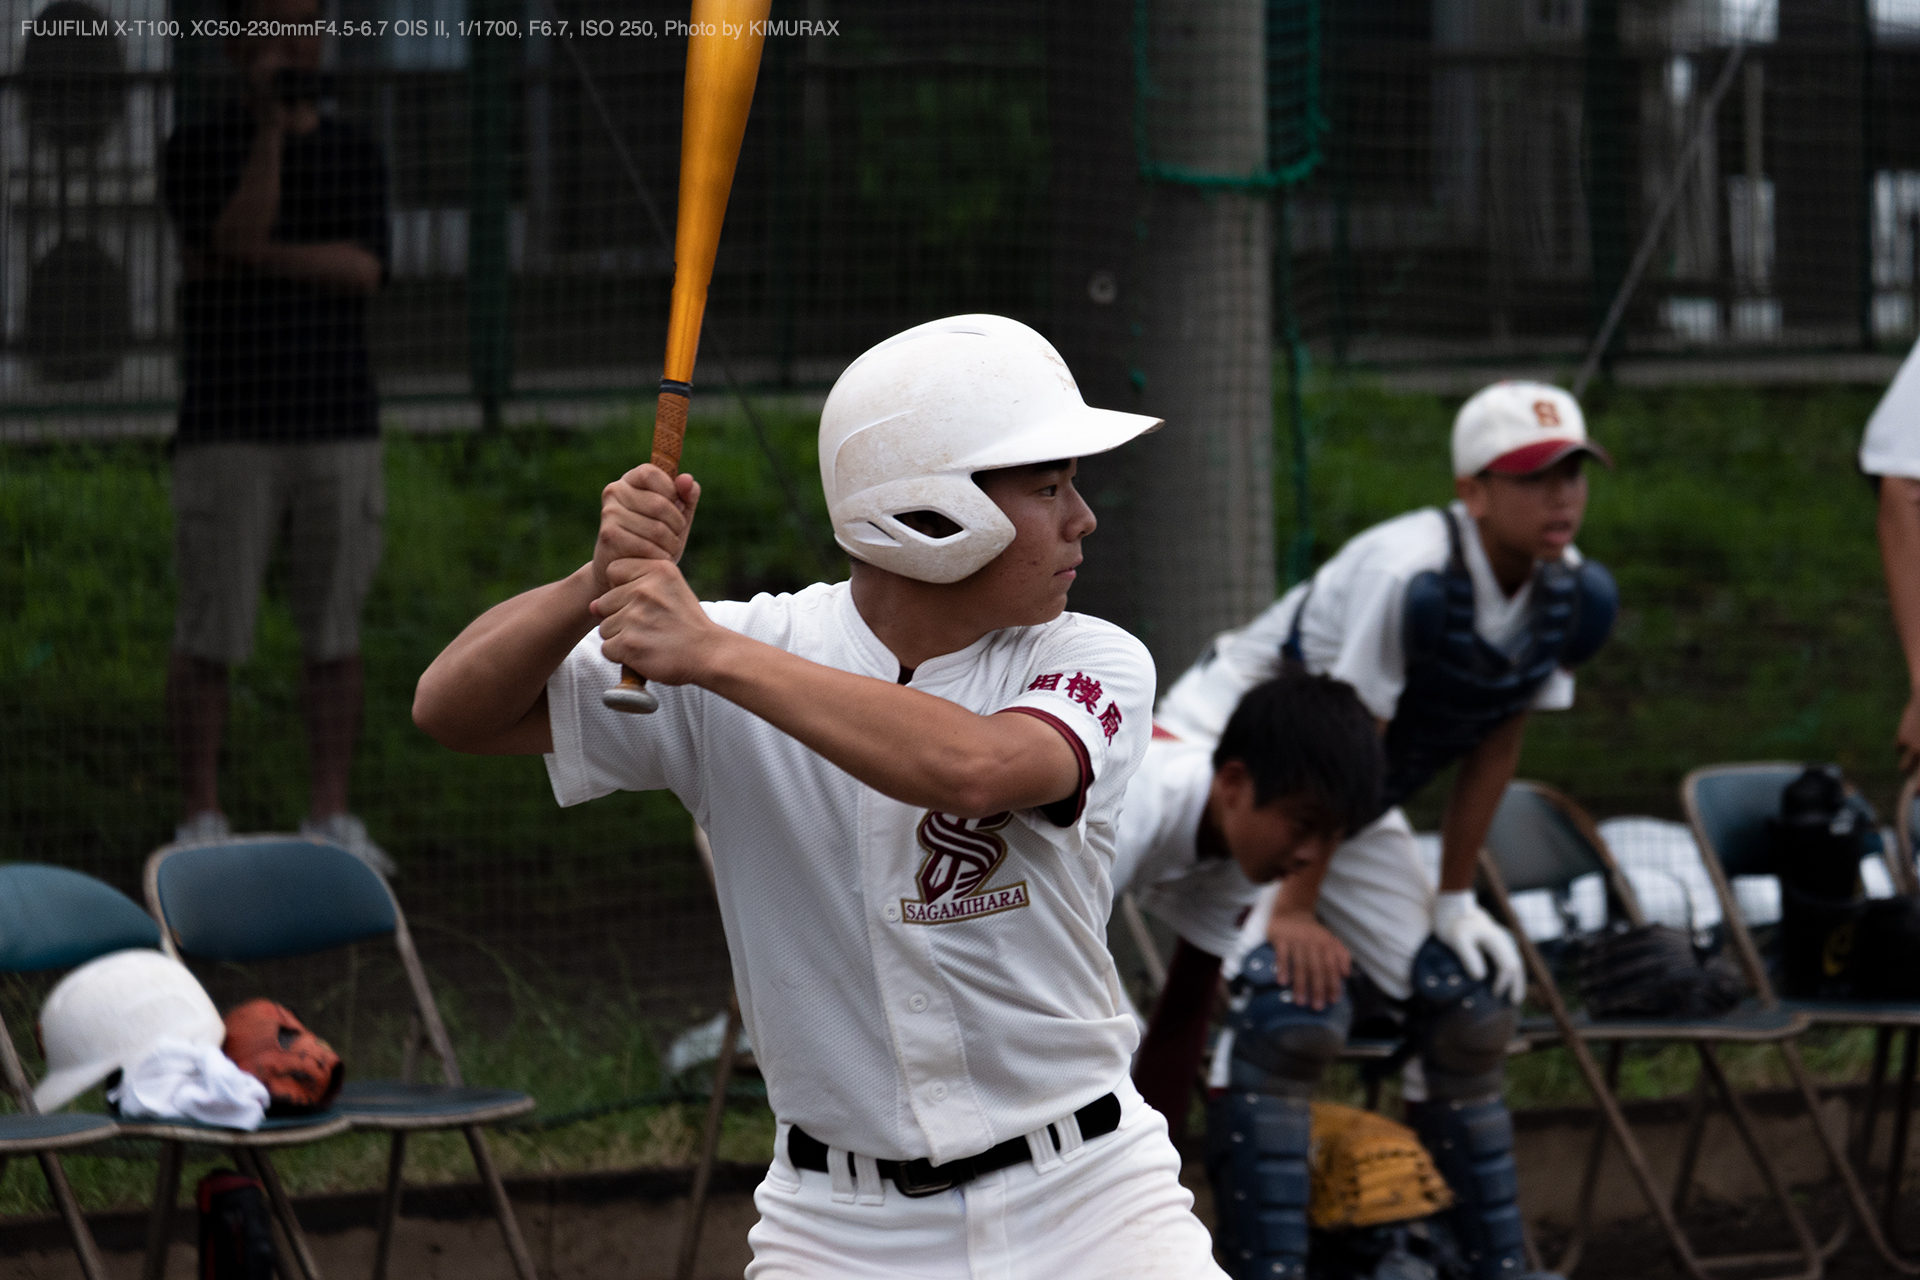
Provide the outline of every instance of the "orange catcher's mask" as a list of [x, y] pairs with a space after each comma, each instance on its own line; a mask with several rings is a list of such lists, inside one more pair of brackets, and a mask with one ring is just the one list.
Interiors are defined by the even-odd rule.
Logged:
[[344, 1063], [335, 1051], [300, 1022], [286, 1007], [261, 997], [235, 1007], [225, 1015], [226, 1036], [223, 1048], [228, 1057], [267, 1086], [271, 1100], [269, 1116], [307, 1114], [325, 1109], [336, 1099], [344, 1083]]

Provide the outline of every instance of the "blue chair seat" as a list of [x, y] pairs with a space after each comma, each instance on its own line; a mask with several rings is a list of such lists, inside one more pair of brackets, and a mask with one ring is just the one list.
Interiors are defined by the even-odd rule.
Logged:
[[338, 1110], [349, 1118], [354, 1127], [365, 1129], [428, 1129], [492, 1123], [534, 1110], [535, 1100], [520, 1091], [475, 1087], [458, 1087], [391, 1080], [349, 1080], [338, 1101]]
[[[1584, 1011], [1573, 1014], [1569, 1021], [1583, 1040], [1598, 1041], [1649, 1039], [1769, 1043], [1796, 1036], [1810, 1024], [1806, 1014], [1778, 1007], [1770, 1008], [1749, 1002], [1721, 1016], [1697, 1019], [1679, 1018], [1592, 1019]], [[1520, 1035], [1537, 1043], [1561, 1039], [1559, 1029], [1551, 1018], [1539, 1017], [1522, 1020]]]
[[306, 1143], [348, 1131], [352, 1121], [337, 1107], [313, 1115], [268, 1117], [257, 1130], [245, 1130], [210, 1124], [187, 1118], [156, 1120], [121, 1119], [117, 1121], [120, 1133], [125, 1136], [192, 1142], [215, 1146], [280, 1146]]
[[105, 1116], [79, 1113], [57, 1113], [42, 1115], [10, 1114], [0, 1115], [0, 1155], [30, 1153], [84, 1145], [115, 1136], [118, 1131], [114, 1122]]
[[1780, 1007], [1804, 1014], [1813, 1025], [1830, 1024], [1920, 1027], [1920, 1002], [1894, 1001], [1834, 1001], [1783, 999]]

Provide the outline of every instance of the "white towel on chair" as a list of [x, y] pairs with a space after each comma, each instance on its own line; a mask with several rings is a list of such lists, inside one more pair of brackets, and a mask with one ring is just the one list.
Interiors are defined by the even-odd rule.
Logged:
[[233, 1129], [254, 1130], [261, 1126], [270, 1098], [265, 1084], [230, 1060], [218, 1046], [195, 1044], [172, 1038], [161, 1038], [134, 1066], [124, 1072], [120, 1083], [107, 1092], [107, 1098], [126, 1119], [159, 1120], [186, 1118]]

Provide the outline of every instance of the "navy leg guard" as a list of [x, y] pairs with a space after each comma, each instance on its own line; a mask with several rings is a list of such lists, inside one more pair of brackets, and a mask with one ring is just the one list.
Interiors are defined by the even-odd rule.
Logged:
[[1272, 948], [1264, 945], [1249, 955], [1236, 982], [1229, 1028], [1233, 1036], [1227, 1090], [1209, 1104], [1206, 1160], [1216, 1202], [1217, 1239], [1229, 1273], [1237, 1280], [1305, 1280], [1308, 1243], [1310, 1096], [1323, 1071], [1344, 1046], [1352, 1008], [1347, 998], [1320, 1012], [1293, 1002], [1291, 990], [1277, 985]]
[[1476, 1280], [1515, 1280], [1526, 1275], [1511, 1116], [1503, 1100], [1505, 1050], [1515, 1027], [1516, 1013], [1483, 982], [1468, 977], [1452, 949], [1430, 937], [1416, 956], [1414, 967], [1415, 1027], [1430, 1100], [1408, 1108], [1410, 1121], [1456, 1198], [1447, 1218], [1461, 1254]]

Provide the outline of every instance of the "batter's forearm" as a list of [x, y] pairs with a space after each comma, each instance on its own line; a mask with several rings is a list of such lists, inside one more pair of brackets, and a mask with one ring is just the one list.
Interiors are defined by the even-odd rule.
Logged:
[[414, 722], [436, 740], [453, 749], [478, 754], [540, 754], [552, 751], [552, 735], [546, 700], [546, 681], [583, 637], [599, 624], [588, 608], [596, 594], [589, 565], [567, 578], [516, 596], [481, 615], [450, 643], [419, 678], [413, 708]]
[[1920, 481], [1903, 477], [1883, 477], [1880, 486], [1877, 530], [1891, 609], [1908, 668], [1911, 687], [1920, 693]]
[[1478, 857], [1504, 793], [1516, 772], [1527, 719], [1524, 713], [1504, 723], [1463, 758], [1457, 772], [1442, 821], [1442, 856], [1440, 892], [1457, 892], [1471, 889], [1476, 875]]
[[1070, 796], [1080, 783], [1078, 760], [1060, 732], [1035, 717], [1013, 714], [981, 716], [946, 700], [885, 681], [826, 667], [730, 631], [714, 643], [699, 684], [781, 729], [867, 785], [900, 802], [969, 818], [1043, 806]]

